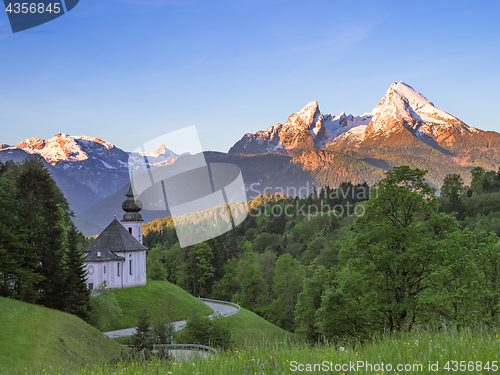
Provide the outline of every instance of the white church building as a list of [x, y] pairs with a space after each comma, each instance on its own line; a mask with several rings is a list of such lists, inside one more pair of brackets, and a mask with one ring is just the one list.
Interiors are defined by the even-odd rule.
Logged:
[[91, 291], [106, 280], [108, 288], [123, 288], [146, 285], [147, 281], [146, 274], [146, 253], [147, 249], [142, 243], [142, 226], [143, 220], [140, 213], [143, 204], [135, 198], [131, 187], [126, 195], [127, 199], [123, 202], [122, 207], [125, 213], [120, 223], [115, 218], [101, 234], [83, 251], [85, 255], [84, 260], [88, 273], [87, 280], [88, 287]]

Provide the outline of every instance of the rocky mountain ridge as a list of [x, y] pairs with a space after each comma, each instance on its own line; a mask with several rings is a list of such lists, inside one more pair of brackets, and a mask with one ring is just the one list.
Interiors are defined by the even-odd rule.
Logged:
[[279, 123], [255, 134], [247, 133], [230, 149], [228, 153], [255, 154], [270, 152], [284, 152], [293, 156], [307, 149], [322, 148], [340, 152], [352, 151], [367, 154], [391, 154], [408, 153], [416, 155], [430, 154], [438, 158], [445, 157], [462, 166], [472, 166], [477, 165], [494, 170], [500, 163], [500, 134], [493, 132], [486, 132], [469, 126], [458, 118], [440, 109], [410, 86], [401, 81], [392, 84], [378, 104], [372, 111], [357, 117], [352, 115], [346, 116], [343, 111], [339, 116], [325, 115], [320, 111], [317, 102], [311, 102], [298, 112], [289, 116], [285, 124]]

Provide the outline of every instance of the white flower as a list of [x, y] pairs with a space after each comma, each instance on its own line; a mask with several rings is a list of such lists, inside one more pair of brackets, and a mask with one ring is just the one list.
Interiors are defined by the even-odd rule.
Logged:
[[339, 350], [340, 351], [342, 352], [345, 351], [344, 347], [340, 347]]

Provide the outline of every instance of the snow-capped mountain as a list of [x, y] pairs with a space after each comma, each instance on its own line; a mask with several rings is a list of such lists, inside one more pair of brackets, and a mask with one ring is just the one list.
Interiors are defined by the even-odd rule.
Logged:
[[317, 102], [313, 101], [308, 104], [298, 112], [289, 116], [285, 124], [279, 123], [255, 134], [248, 133], [229, 150], [229, 153], [256, 154], [282, 150], [300, 150], [318, 147], [324, 147], [326, 143], [334, 139], [343, 133], [359, 126], [367, 125], [372, 117], [372, 114], [366, 114], [356, 117], [352, 115], [347, 115], [343, 112], [337, 116], [322, 113]]
[[438, 108], [410, 86], [402, 82], [394, 82], [387, 91], [377, 106], [371, 113], [373, 117], [367, 126], [353, 128], [326, 144], [328, 148], [337, 151], [359, 151], [365, 153], [404, 153], [424, 155], [439, 155], [450, 157], [460, 165], [473, 165], [476, 159], [492, 160], [492, 165], [483, 165], [491, 168], [499, 161], [500, 135], [495, 132], [486, 132], [469, 126], [456, 117]]
[[393, 82], [375, 109], [358, 117], [348, 116], [343, 112], [338, 116], [325, 115], [320, 112], [317, 102], [311, 102], [300, 111], [291, 115], [285, 124], [278, 124], [254, 134], [248, 133], [230, 149], [228, 153], [256, 154], [284, 150], [293, 155], [305, 149], [324, 148], [340, 152], [355, 151], [367, 154], [407, 153], [418, 155], [431, 154], [452, 157], [455, 162], [461, 165], [472, 165], [478, 157], [492, 162], [484, 166], [493, 168], [500, 159], [500, 134], [493, 132], [485, 132], [467, 125], [456, 117], [440, 109], [413, 88], [403, 82]]
[[330, 144], [346, 141], [353, 146], [357, 146], [361, 142], [370, 138], [379, 138], [384, 139], [396, 132], [400, 131], [402, 126], [409, 129], [414, 135], [425, 142], [430, 140], [451, 142], [445, 138], [451, 130], [458, 129], [462, 133], [477, 133], [481, 131], [470, 127], [454, 116], [436, 107], [421, 94], [416, 91], [410, 86], [402, 82], [394, 82], [388, 90], [375, 109], [371, 112], [372, 118], [368, 126], [347, 132]]
[[179, 155], [169, 149], [162, 143], [158, 148], [153, 151], [140, 152], [139, 155], [143, 157], [150, 168], [156, 168], [174, 163], [180, 156], [188, 155], [190, 153], [183, 153]]
[[43, 140], [37, 137], [31, 138], [19, 143], [16, 148], [21, 149], [31, 154], [37, 154], [41, 156], [48, 162], [53, 165], [61, 161], [69, 161], [73, 162], [86, 160], [90, 158], [98, 158], [108, 154], [110, 150], [115, 149], [115, 146], [98, 138], [94, 138], [83, 136], [72, 136], [62, 133], [58, 133], [48, 140]]
[[39, 155], [50, 164], [76, 181], [91, 188], [99, 197], [103, 198], [113, 193], [125, 185], [129, 179], [127, 167], [128, 163], [128, 154], [110, 143], [98, 138], [83, 136], [72, 136], [62, 133], [58, 133], [48, 140], [44, 140], [37, 137], [26, 139], [14, 147], [5, 147], [0, 151], [8, 155], [8, 150], [21, 150], [29, 154]]

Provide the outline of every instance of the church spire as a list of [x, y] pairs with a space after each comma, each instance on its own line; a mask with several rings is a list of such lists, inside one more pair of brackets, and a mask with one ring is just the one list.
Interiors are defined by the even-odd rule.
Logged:
[[125, 212], [125, 213], [121, 222], [124, 227], [142, 244], [142, 224], [143, 220], [140, 212], [142, 208], [142, 203], [137, 197], [134, 193], [133, 186], [133, 172], [131, 167], [130, 172], [131, 180], [129, 188], [126, 194], [125, 194], [127, 198], [125, 200], [122, 204], [122, 208]]

